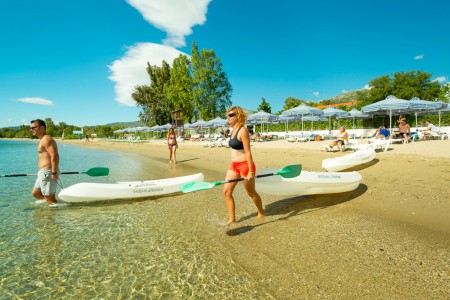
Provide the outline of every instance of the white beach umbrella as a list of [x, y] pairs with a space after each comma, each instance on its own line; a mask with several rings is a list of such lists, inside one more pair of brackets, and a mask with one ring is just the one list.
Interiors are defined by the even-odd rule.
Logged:
[[258, 111], [257, 113], [252, 114], [248, 116], [247, 120], [251, 123], [260, 123], [261, 125], [261, 132], [263, 132], [263, 125], [267, 123], [270, 123], [276, 120], [278, 120], [278, 116], [277, 116], [273, 114], [262, 111]]
[[360, 111], [355, 108], [354, 108], [348, 112], [348, 114], [349, 115], [337, 117], [339, 118], [346, 119], [351, 118], [353, 121], [353, 126], [352, 133], [354, 136], [355, 128], [355, 120], [358, 119], [370, 118], [371, 116]]
[[307, 116], [303, 118], [305, 119], [303, 120], [307, 121], [311, 121], [311, 132], [313, 129], [313, 122], [316, 121], [316, 122], [323, 121], [321, 122], [327, 121], [327, 118], [322, 116]]
[[362, 107], [362, 112], [364, 113], [378, 115], [382, 115], [384, 114], [389, 115], [390, 123], [389, 127], [392, 132], [392, 114], [395, 113], [401, 114], [404, 113], [410, 113], [411, 111], [409, 108], [409, 100], [399, 99], [392, 95], [390, 95], [384, 100], [379, 101], [366, 106]]
[[279, 114], [278, 119], [281, 122], [285, 122], [285, 131], [288, 132], [289, 130], [289, 122], [294, 122], [298, 120], [296, 115], [280, 115]]
[[281, 114], [284, 115], [288, 115], [301, 116], [302, 124], [302, 132], [304, 129], [303, 117], [309, 115], [316, 116], [320, 116], [324, 114], [322, 110], [302, 104], [298, 106], [287, 110], [282, 112]]
[[207, 121], [205, 127], [217, 128], [219, 127], [226, 126], [228, 123], [228, 121], [220, 117], [217, 117], [211, 120]]
[[328, 117], [329, 123], [329, 130], [331, 130], [331, 117], [341, 117], [348, 116], [349, 114], [348, 112], [341, 110], [331, 106], [330, 106], [323, 110], [324, 113], [323, 116]]
[[440, 104], [440, 107], [436, 109], [417, 112], [419, 113], [417, 114], [422, 116], [425, 115], [433, 115], [438, 114], [439, 116], [439, 129], [441, 126], [441, 114], [444, 113], [449, 113], [450, 111], [450, 104], [448, 103], [446, 103], [440, 100], [439, 100], [435, 102]]
[[417, 97], [414, 97], [410, 100], [409, 105], [409, 110], [410, 108], [413, 112], [414, 110], [415, 117], [416, 129], [418, 132], [418, 121], [417, 119], [419, 112], [423, 113], [428, 112], [437, 111], [444, 106], [445, 103], [441, 101], [432, 101], [422, 100]]

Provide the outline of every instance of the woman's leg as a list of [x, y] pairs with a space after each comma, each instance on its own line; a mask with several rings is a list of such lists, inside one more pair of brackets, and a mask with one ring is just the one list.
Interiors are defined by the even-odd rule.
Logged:
[[177, 162], [176, 155], [177, 145], [176, 145], [172, 146], [173, 155], [172, 153], [173, 160], [173, 163], [176, 163]]
[[257, 215], [257, 219], [261, 219], [264, 215], [264, 209], [263, 211], [262, 201], [260, 196], [257, 192], [255, 188], [255, 181], [254, 179], [250, 181], [247, 180], [243, 181], [244, 186], [247, 192], [247, 193], [252, 199], [257, 208], [258, 213]]
[[[232, 196], [235, 186], [236, 188], [237, 182], [232, 182], [234, 183], [226, 183], [224, 186], [223, 192], [225, 199], [226, 206], [228, 213], [229, 216], [227, 224], [230, 224], [236, 222], [235, 215], [235, 204], [233, 194]], [[232, 170], [228, 170], [226, 174], [225, 180], [228, 180], [240, 178], [240, 175]]]

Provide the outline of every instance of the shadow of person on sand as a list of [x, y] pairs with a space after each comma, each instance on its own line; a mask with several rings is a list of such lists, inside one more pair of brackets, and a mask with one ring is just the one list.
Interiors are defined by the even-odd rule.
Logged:
[[[231, 229], [226, 231], [227, 236], [236, 236], [251, 231], [256, 227], [265, 225], [271, 223], [288, 220], [290, 218], [301, 214], [314, 212], [315, 210], [322, 209], [352, 200], [364, 194], [367, 190], [367, 185], [361, 184], [354, 191], [342, 193], [334, 194], [310, 195], [301, 196], [283, 199], [269, 204], [265, 207], [266, 216], [282, 215], [282, 217], [274, 220], [254, 225], [249, 225]], [[240, 221], [242, 221], [254, 218], [257, 214], [252, 214], [241, 219]]]

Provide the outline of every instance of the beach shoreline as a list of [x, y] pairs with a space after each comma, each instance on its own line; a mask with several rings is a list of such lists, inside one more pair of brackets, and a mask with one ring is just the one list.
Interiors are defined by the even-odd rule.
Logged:
[[[426, 298], [445, 299], [449, 292], [447, 275], [450, 243], [450, 221], [448, 217], [450, 206], [447, 188], [450, 179], [449, 140], [437, 140], [394, 145], [387, 152], [377, 152], [376, 160], [356, 170], [364, 177], [359, 188], [352, 192], [333, 195], [314, 195], [290, 198], [265, 195], [261, 194], [267, 215], [261, 222], [255, 221], [256, 210], [243, 189], [238, 186], [236, 193], [236, 205], [237, 223], [227, 227], [220, 227], [216, 221], [198, 219], [217, 233], [217, 238], [230, 254], [230, 259], [248, 273], [276, 299], [323, 298], [359, 298], [422, 299]], [[252, 144], [252, 152], [259, 171], [265, 168], [281, 168], [287, 165], [301, 163], [304, 171], [321, 171], [321, 162], [325, 158], [343, 155], [322, 150], [326, 142], [289, 143], [283, 140]], [[204, 172], [206, 181], [222, 180], [230, 158], [230, 150], [226, 148], [205, 148], [198, 142], [187, 142], [180, 143], [177, 153], [178, 163], [170, 168], [191, 173]], [[137, 154], [144, 160], [149, 159], [168, 161], [168, 149], [162, 140], [136, 143], [95, 140], [93, 142], [77, 141], [57, 141], [64, 143], [95, 149], [114, 150]], [[218, 219], [226, 220], [226, 213], [220, 186], [213, 189], [195, 193], [195, 201], [190, 204], [198, 210], [199, 216], [214, 209]], [[178, 196], [194, 199], [192, 195]], [[302, 291], [300, 298], [297, 291]]]

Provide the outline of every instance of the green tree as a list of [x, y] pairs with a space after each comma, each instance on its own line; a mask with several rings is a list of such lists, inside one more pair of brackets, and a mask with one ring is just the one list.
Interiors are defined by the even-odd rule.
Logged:
[[52, 119], [53, 118], [45, 118], [46, 128], [46, 133], [51, 136], [54, 137], [58, 136], [58, 129], [54, 123]]
[[192, 88], [192, 77], [190, 73], [191, 62], [189, 60], [187, 56], [179, 54], [181, 55], [173, 60], [172, 67], [170, 70], [170, 84], [167, 88], [167, 99], [174, 104], [173, 105], [176, 110], [181, 110], [183, 115], [184, 121], [191, 122], [194, 113], [195, 105], [194, 107]]
[[166, 93], [166, 89], [170, 84], [170, 67], [168, 63], [162, 60], [162, 67], [154, 66], [153, 67], [147, 62], [147, 72], [150, 78], [150, 86], [145, 85], [137, 86], [136, 85], [135, 90], [132, 94], [132, 97], [143, 110], [140, 114], [141, 120], [146, 120], [155, 124], [159, 124], [161, 125], [170, 122], [171, 118], [171, 113], [174, 108], [173, 104], [167, 99]]
[[421, 99], [434, 101], [438, 98], [441, 92], [441, 88], [438, 82], [430, 80], [432, 74], [421, 71], [410, 71], [408, 72], [397, 72], [392, 75], [386, 75], [373, 79], [369, 84], [371, 88], [368, 97], [363, 102], [362, 106], [376, 102], [385, 99], [388, 95], [393, 95], [399, 98], [408, 100], [414, 97], [418, 97]]
[[271, 113], [271, 107], [269, 103], [267, 102], [266, 101], [264, 97], [262, 97], [262, 100], [260, 105], [258, 106], [257, 111], [261, 111], [261, 110], [268, 113]]
[[199, 50], [195, 42], [192, 42], [192, 56], [191, 60], [192, 66], [193, 92], [193, 97], [199, 116], [204, 119], [211, 119], [225, 113], [227, 108], [232, 104], [231, 100], [232, 88], [227, 76], [223, 69], [219, 56], [218, 58], [213, 50]]
[[299, 104], [305, 103], [305, 101], [300, 99], [297, 99], [292, 97], [288, 97], [285, 101], [285, 104], [282, 110], [287, 110], [295, 107], [301, 105]]

